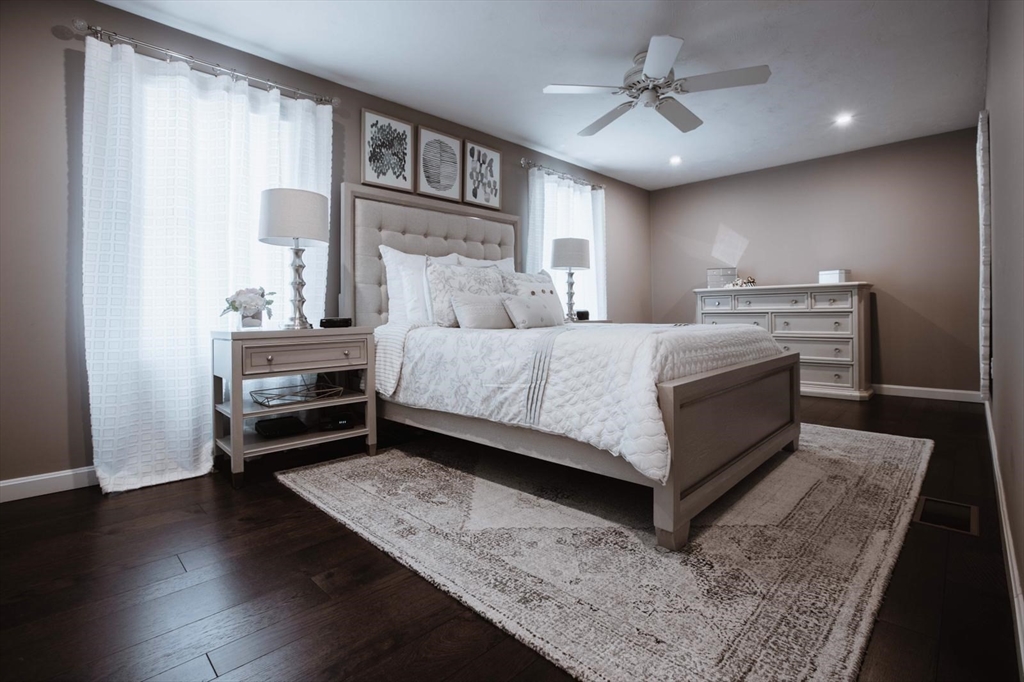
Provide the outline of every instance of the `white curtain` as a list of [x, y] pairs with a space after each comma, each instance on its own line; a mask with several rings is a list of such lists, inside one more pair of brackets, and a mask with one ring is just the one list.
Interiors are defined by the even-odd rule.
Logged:
[[990, 178], [989, 131], [989, 111], [982, 111], [979, 116], [977, 146], [976, 150], [979, 200], [980, 278], [979, 287], [979, 339], [980, 361], [980, 390], [983, 400], [989, 400], [991, 396], [991, 209]]
[[[236, 315], [219, 318], [226, 297], [241, 287], [260, 286], [275, 292], [275, 319], [290, 316], [291, 250], [258, 243], [259, 196], [264, 188], [291, 187], [331, 194], [332, 108], [258, 89], [224, 75], [216, 77], [190, 70], [186, 64], [139, 56], [127, 45], [112, 46], [87, 37], [85, 73], [83, 156], [83, 277], [86, 351], [95, 467], [104, 492], [119, 491], [200, 475], [210, 470], [212, 449], [210, 331], [236, 326]], [[307, 316], [314, 320], [323, 314], [326, 290], [327, 248], [306, 250]]]
[[[575, 309], [590, 310], [592, 319], [607, 319], [605, 211], [605, 190], [576, 182], [533, 167], [529, 172], [529, 214], [526, 269], [531, 273], [550, 268], [552, 241], [557, 238], [570, 237], [584, 238], [590, 241], [591, 269], [574, 271]], [[565, 272], [551, 271], [564, 307], [566, 298]]]

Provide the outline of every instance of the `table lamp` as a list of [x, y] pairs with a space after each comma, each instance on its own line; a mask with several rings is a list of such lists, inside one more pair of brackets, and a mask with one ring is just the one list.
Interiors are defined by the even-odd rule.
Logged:
[[319, 246], [329, 241], [328, 198], [320, 193], [296, 189], [277, 188], [264, 190], [261, 197], [259, 240], [268, 244], [291, 247], [293, 255], [292, 264], [293, 271], [292, 294], [293, 315], [285, 329], [308, 329], [313, 328], [303, 313], [304, 298], [303, 291], [305, 284], [303, 277], [304, 264], [302, 258], [305, 248]]
[[551, 269], [568, 270], [567, 279], [567, 321], [575, 321], [576, 317], [574, 309], [574, 288], [573, 269], [589, 269], [590, 263], [589, 240], [582, 238], [560, 238], [552, 240]]

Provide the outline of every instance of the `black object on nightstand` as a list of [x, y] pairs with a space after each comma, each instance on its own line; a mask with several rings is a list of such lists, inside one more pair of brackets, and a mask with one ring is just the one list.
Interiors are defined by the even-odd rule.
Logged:
[[322, 318], [320, 322], [320, 328], [344, 328], [352, 326], [352, 318], [330, 317], [326, 318]]
[[589, 321], [590, 318], [588, 310], [577, 310], [575, 312], [577, 320], [584, 321]]

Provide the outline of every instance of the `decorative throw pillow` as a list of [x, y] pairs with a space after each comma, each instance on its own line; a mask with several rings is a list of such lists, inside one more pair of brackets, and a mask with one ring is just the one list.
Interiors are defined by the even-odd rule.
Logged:
[[[379, 248], [384, 264], [388, 286], [389, 307], [389, 322], [430, 322], [430, 304], [426, 289], [425, 271], [427, 257], [423, 255], [409, 254], [381, 244]], [[435, 262], [450, 264], [458, 264], [458, 255], [453, 253], [442, 257], [431, 259]]]
[[496, 266], [498, 269], [508, 273], [515, 273], [514, 259], [511, 257], [495, 261], [494, 260], [476, 259], [458, 255], [459, 265], [470, 267], [481, 267]]
[[558, 324], [564, 324], [565, 313], [553, 283], [550, 275], [545, 271], [536, 274], [510, 273], [502, 272], [503, 288], [505, 293], [513, 295], [539, 299], [546, 306], [550, 309], [551, 314], [559, 320]]
[[517, 329], [526, 329], [564, 325], [562, 317], [554, 313], [550, 307], [539, 296], [519, 296], [503, 293], [500, 298], [509, 317]]
[[513, 324], [507, 313], [500, 294], [496, 295], [478, 295], [461, 292], [452, 295], [451, 302], [459, 327], [470, 329], [506, 329], [513, 328]]
[[502, 290], [502, 282], [500, 272], [496, 267], [476, 268], [438, 263], [433, 259], [428, 259], [426, 273], [434, 324], [446, 327], [455, 327], [458, 323], [451, 300], [455, 293], [468, 293], [478, 295], [499, 295]]

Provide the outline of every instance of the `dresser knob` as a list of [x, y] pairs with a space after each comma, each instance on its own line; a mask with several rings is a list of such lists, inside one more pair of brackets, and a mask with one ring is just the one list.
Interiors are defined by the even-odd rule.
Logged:
[[837, 382], [841, 378], [840, 374], [836, 373], [835, 375], [834, 373], [834, 378]]
[[268, 355], [267, 357], [267, 361], [268, 363], [272, 363], [273, 361], [273, 355]]
[[784, 321], [783, 324], [784, 327], [788, 327], [790, 323], [788, 322], [790, 321]]
[[745, 303], [745, 305], [749, 306], [751, 305], [751, 301], [750, 300], [746, 300]]
[[759, 323], [756, 321], [752, 322], [753, 326], [759, 326]]
[[721, 302], [722, 301], [715, 301], [714, 305], [717, 307], [720, 306]]
[[350, 350], [347, 349], [343, 351], [343, 352], [345, 356], [349, 356], [350, 354]]
[[711, 323], [712, 325], [716, 325], [717, 323], [717, 321], [712, 321]]
[[835, 329], [839, 329], [840, 325], [840, 323], [839, 321], [835, 321], [833, 324]]
[[788, 346], [783, 346], [783, 350], [785, 351], [789, 351], [790, 349], [790, 347]]
[[829, 298], [829, 304], [835, 304], [836, 300], [833, 298]]
[[792, 299], [791, 301], [791, 305], [797, 305], [798, 301], [797, 299]]
[[841, 354], [841, 349], [837, 347], [838, 348], [834, 348], [834, 354], [837, 355], [837, 356]]

